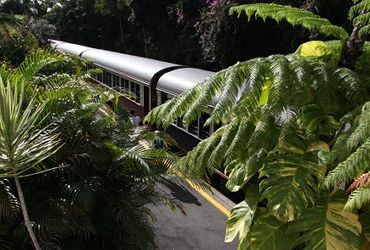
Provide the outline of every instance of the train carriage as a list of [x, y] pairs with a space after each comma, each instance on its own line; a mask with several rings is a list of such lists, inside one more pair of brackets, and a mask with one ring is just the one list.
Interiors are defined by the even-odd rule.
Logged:
[[[103, 70], [103, 73], [95, 76], [95, 80], [102, 84], [121, 92], [130, 93], [134, 93], [129, 97], [122, 97], [122, 103], [128, 109], [134, 110], [136, 114], [142, 118], [152, 109], [186, 90], [190, 89], [214, 74], [214, 72], [199, 69], [177, 64], [104, 50], [79, 45], [55, 40], [50, 40], [53, 49], [65, 52], [89, 61]], [[180, 120], [170, 126], [167, 132], [172, 135], [182, 148], [187, 151], [196, 145], [199, 141], [208, 137], [214, 130], [213, 126], [204, 127], [204, 123], [209, 117], [209, 113], [203, 113], [198, 120], [194, 122], [187, 127], [183, 126]]]

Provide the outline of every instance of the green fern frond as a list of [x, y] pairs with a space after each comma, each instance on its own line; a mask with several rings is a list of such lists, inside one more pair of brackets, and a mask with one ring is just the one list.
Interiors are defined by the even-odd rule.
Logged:
[[361, 28], [359, 32], [359, 36], [363, 38], [367, 37], [370, 33], [370, 21], [369, 19], [369, 24]]
[[232, 122], [225, 128], [222, 137], [216, 148], [215, 148], [210, 156], [208, 164], [210, 169], [214, 169], [219, 168], [222, 166], [223, 161], [226, 157], [224, 154], [232, 143], [239, 129], [240, 123], [240, 121], [236, 120]]
[[[336, 87], [337, 82], [346, 78], [339, 74], [334, 74], [335, 69], [317, 60], [304, 58], [295, 55], [283, 56], [277, 55], [266, 58], [253, 59], [245, 62], [236, 64], [219, 74], [216, 74], [194, 88], [156, 108], [147, 116], [146, 121], [153, 123], [161, 124], [166, 127], [177, 118], [183, 117], [186, 124], [190, 124], [208, 105], [212, 105], [212, 100], [217, 100], [217, 104], [212, 111], [210, 118], [207, 121], [207, 125], [211, 124], [215, 124], [221, 121], [226, 122], [230, 122], [230, 112], [243, 116], [248, 116], [257, 109], [267, 104], [272, 108], [276, 109], [280, 109], [285, 106], [284, 104], [295, 100], [295, 105], [307, 103], [316, 99], [315, 95], [319, 95], [324, 109], [328, 111], [333, 111], [333, 102], [328, 99], [340, 100], [343, 94], [333, 91]], [[299, 93], [300, 98], [293, 98], [286, 89]], [[339, 106], [334, 106], [337, 110]]]
[[219, 130], [214, 133], [215, 135], [216, 136], [212, 136], [209, 140], [205, 140], [204, 142], [204, 146], [200, 146], [204, 149], [200, 150], [199, 149], [198, 157], [197, 157], [193, 159], [197, 159], [198, 162], [195, 164], [199, 164], [199, 166], [207, 166], [209, 160], [216, 147], [217, 147], [222, 139], [223, 135], [224, 128], [221, 130]]
[[365, 186], [355, 190], [351, 193], [347, 202], [345, 205], [344, 210], [351, 211], [356, 210], [354, 209], [359, 209], [365, 205], [366, 204], [370, 202], [370, 187], [366, 186]]
[[[224, 163], [228, 173], [235, 181], [231, 180], [228, 187], [233, 190], [241, 188], [254, 172], [259, 170], [261, 166], [251, 165], [251, 157], [255, 157], [261, 149], [268, 152], [276, 147], [284, 148], [290, 152], [303, 154], [311, 144], [321, 140], [313, 135], [317, 132], [324, 135], [329, 135], [340, 126], [335, 117], [327, 114], [347, 113], [346, 109], [338, 108], [346, 102], [350, 105], [355, 105], [361, 95], [366, 96], [359, 86], [364, 86], [361, 79], [352, 71], [333, 67], [316, 58], [303, 58], [294, 54], [288, 56], [274, 55], [269, 57], [253, 59], [242, 63], [238, 63], [204, 81], [196, 87], [160, 106], [149, 114], [148, 120], [153, 123], [169, 125], [170, 121], [183, 117], [187, 124], [194, 120], [208, 105], [212, 105], [212, 101], [218, 100], [206, 124], [217, 124], [220, 120], [227, 124], [222, 130], [197, 146], [182, 162], [184, 169], [194, 169], [189, 171], [201, 176]], [[285, 121], [281, 117], [287, 109], [294, 110], [295, 115]], [[233, 133], [228, 136], [227, 131], [233, 126]], [[202, 159], [199, 167], [199, 159]], [[257, 162], [263, 162], [262, 158]]]
[[356, 178], [367, 170], [369, 170], [368, 162], [370, 162], [370, 138], [368, 138], [359, 148], [344, 161], [339, 164], [334, 170], [330, 171], [325, 180], [325, 186], [328, 188], [332, 187], [341, 183], [349, 181]]
[[359, 118], [358, 125], [354, 131], [352, 133], [348, 139], [347, 145], [348, 145], [349, 150], [352, 150], [356, 148], [367, 140], [370, 136], [370, 101], [363, 106], [362, 111], [362, 112]]
[[246, 138], [250, 138], [255, 128], [251, 121], [247, 119], [241, 119], [240, 124], [232, 142], [229, 146], [226, 152], [226, 163], [228, 163], [234, 160], [235, 159], [241, 159], [243, 154], [248, 151], [248, 141], [250, 141]]
[[368, 0], [362, 0], [360, 1], [354, 1], [354, 5], [351, 7], [348, 15], [350, 20], [352, 21], [353, 25], [359, 27], [359, 34], [360, 38], [365, 39], [370, 33], [370, 1]]
[[202, 106], [207, 107], [213, 101], [215, 96], [219, 96], [224, 83], [225, 77], [225, 71], [221, 71], [211, 78], [208, 84], [203, 88], [198, 97], [194, 101], [184, 116], [185, 121], [186, 120], [191, 121], [195, 120], [198, 116], [200, 111], [202, 111], [197, 108]]
[[25, 79], [30, 79], [36, 75], [40, 70], [46, 66], [56, 62], [64, 60], [64, 58], [58, 54], [53, 54], [49, 51], [45, 50], [37, 50], [37, 51], [29, 55], [25, 60], [25, 61], [20, 64], [18, 68], [19, 71]]
[[62, 190], [63, 194], [70, 202], [83, 211], [89, 212], [93, 210], [98, 198], [102, 195], [103, 187], [103, 182], [100, 178], [96, 176], [92, 176], [85, 179], [78, 179], [74, 181], [67, 181], [63, 183]]
[[314, 29], [325, 35], [333, 36], [339, 38], [343, 40], [348, 38], [349, 36], [345, 29], [341, 27], [331, 24], [329, 20], [316, 15], [311, 12], [301, 9], [289, 6], [285, 6], [272, 3], [271, 4], [261, 3], [254, 4], [249, 4], [237, 6], [230, 8], [229, 13], [232, 14], [236, 13], [236, 14], [240, 15], [244, 13], [248, 16], [249, 20], [252, 16], [260, 17], [264, 20], [271, 18], [278, 22], [285, 20], [293, 26], [300, 25], [310, 30]]

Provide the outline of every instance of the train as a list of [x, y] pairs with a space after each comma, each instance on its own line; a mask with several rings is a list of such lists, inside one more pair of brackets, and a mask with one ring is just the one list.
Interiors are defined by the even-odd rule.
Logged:
[[[149, 111], [170, 99], [195, 86], [215, 74], [214, 72], [177, 64], [131, 55], [89, 47], [71, 43], [55, 40], [50, 40], [50, 44], [53, 50], [62, 51], [88, 61], [102, 70], [102, 74], [97, 74], [93, 76], [96, 82], [120, 92], [129, 93], [133, 93], [131, 96], [123, 97], [121, 101], [128, 110], [132, 110], [142, 119]], [[210, 136], [218, 127], [212, 126], [203, 126], [208, 117], [212, 107], [210, 105], [209, 112], [205, 112], [194, 122], [185, 128], [180, 118], [168, 128], [167, 132], [177, 141], [179, 146], [185, 151], [189, 151], [202, 140]]]
[[[149, 111], [187, 90], [192, 88], [215, 74], [214, 72], [177, 64], [152, 59], [84, 46], [76, 44], [55, 40], [49, 40], [52, 49], [76, 56], [82, 59], [90, 62], [96, 67], [101, 69], [102, 73], [93, 76], [94, 80], [98, 83], [116, 91], [134, 94], [127, 96], [122, 96], [120, 102], [127, 110], [134, 110], [135, 114], [143, 118]], [[197, 145], [200, 141], [207, 138], [221, 126], [217, 125], [203, 126], [211, 114], [212, 106], [210, 106], [193, 123], [185, 127], [180, 118], [165, 131], [176, 141], [178, 146], [182, 151], [187, 152]], [[228, 177], [220, 171], [216, 170], [216, 175], [211, 176], [212, 186], [219, 190], [235, 202], [241, 201], [244, 197], [242, 193], [231, 193], [225, 187]]]

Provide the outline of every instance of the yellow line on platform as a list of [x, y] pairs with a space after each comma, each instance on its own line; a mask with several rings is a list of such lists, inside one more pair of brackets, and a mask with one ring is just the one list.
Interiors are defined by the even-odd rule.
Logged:
[[188, 184], [203, 197], [215, 207], [223, 214], [227, 217], [231, 216], [230, 215], [230, 211], [223, 206], [211, 196], [200, 187], [192, 182], [193, 181], [187, 180]]

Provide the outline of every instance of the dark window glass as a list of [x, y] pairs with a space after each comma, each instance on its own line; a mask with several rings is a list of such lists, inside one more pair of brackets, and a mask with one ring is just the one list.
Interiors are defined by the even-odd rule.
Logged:
[[105, 84], [106, 84], [107, 80], [107, 73], [105, 70], [103, 73], [102, 79], [102, 83]]
[[138, 102], [140, 102], [140, 85], [139, 84], [135, 84], [135, 93], [136, 97], [135, 95], [135, 100]]
[[97, 74], [97, 78], [96, 79], [100, 82], [102, 82], [103, 74], [101, 73], [99, 74]]
[[210, 133], [210, 127], [208, 126], [204, 126], [205, 123], [209, 117], [210, 117], [208, 113], [202, 113], [202, 114], [199, 119], [199, 138], [204, 139], [208, 137], [209, 137]]
[[118, 82], [118, 88], [117, 86], [118, 91], [122, 92], [123, 91], [122, 87], [123, 89], [123, 85], [124, 79], [119, 77]]
[[168, 97], [167, 93], [161, 92], [161, 104], [165, 103], [169, 98]]
[[135, 87], [136, 89], [135, 85], [137, 85], [133, 82], [131, 82], [131, 87], [130, 91], [131, 93], [129, 94], [133, 95], [133, 96], [130, 98], [134, 100], [137, 98], [134, 96], [135, 94]]
[[108, 72], [107, 75], [107, 82], [108, 86], [112, 87], [112, 75], [113, 77], [112, 73]]
[[184, 128], [184, 124], [183, 123], [182, 118], [177, 118], [176, 125], [181, 128]]
[[111, 73], [109, 72], [105, 72], [105, 78], [103, 83], [109, 86], [111, 86]]
[[222, 123], [221, 122], [214, 125], [213, 133], [214, 132], [218, 130], [218, 129], [222, 127]]
[[119, 77], [117, 75], [113, 75], [113, 87], [112, 85], [113, 88], [118, 90], [119, 81]]
[[198, 136], [198, 120], [193, 121], [190, 125], [189, 124], [188, 130], [190, 133], [196, 136]]
[[124, 82], [124, 90], [127, 92], [129, 92], [129, 80], [125, 79]]

